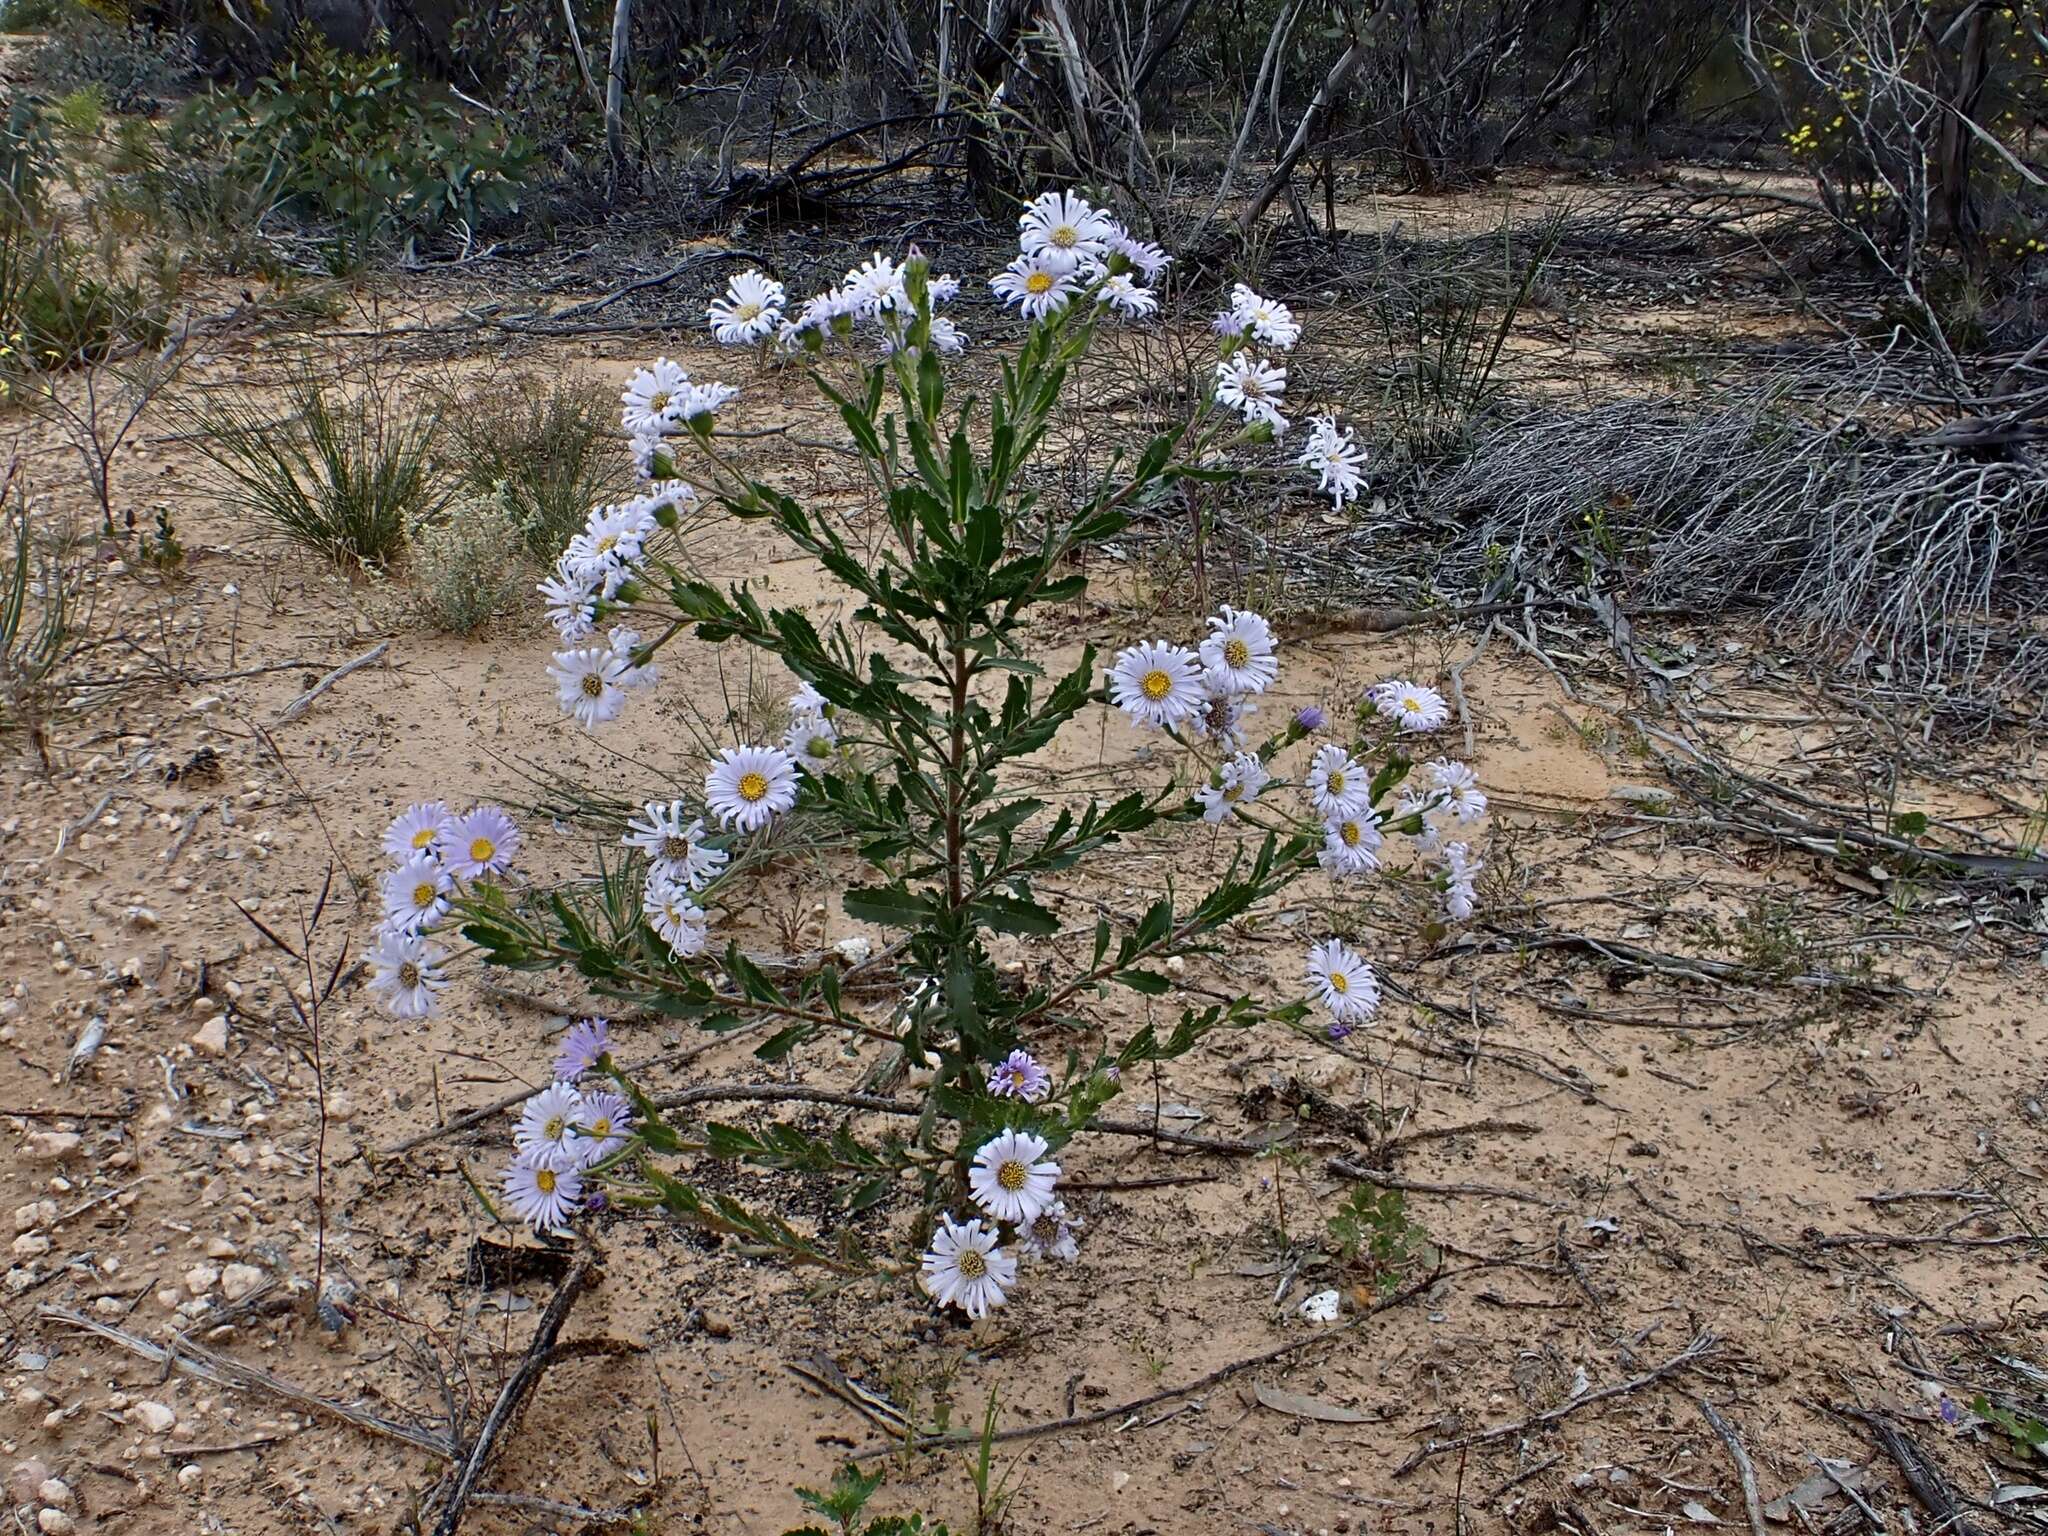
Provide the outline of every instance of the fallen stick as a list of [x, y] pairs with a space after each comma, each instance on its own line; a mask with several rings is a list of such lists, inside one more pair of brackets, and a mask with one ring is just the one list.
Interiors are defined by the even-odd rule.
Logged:
[[1723, 1442], [1736, 1469], [1747, 1519], [1753, 1536], [1765, 1536], [1761, 1501], [1753, 1462], [1734, 1428], [1704, 1396], [1694, 1400], [1703, 1416]]
[[1719, 1346], [1717, 1337], [1705, 1331], [1694, 1338], [1683, 1350], [1658, 1366], [1626, 1380], [1586, 1394], [1537, 1415], [1445, 1441], [1427, 1440], [1394, 1469], [1393, 1476], [1402, 1477], [1426, 1460], [1444, 1453], [1495, 1443], [1536, 1428], [1550, 1426], [1594, 1404], [1627, 1395], [1697, 1365]]
[[[999, 1431], [991, 1437], [993, 1441], [1008, 1441], [1094, 1425], [1121, 1418], [1167, 1401], [1201, 1392], [1246, 1371], [1274, 1362], [1339, 1337], [1376, 1316], [1420, 1296], [1444, 1280], [1492, 1266], [1473, 1263], [1456, 1269], [1439, 1269], [1384, 1298], [1344, 1322], [1255, 1355], [1231, 1363], [1181, 1386], [1169, 1388], [1119, 1405], [1046, 1422]], [[981, 1443], [981, 1433], [964, 1431], [930, 1436], [855, 1453], [856, 1461], [899, 1452]]]
[[219, 1385], [262, 1391], [314, 1413], [338, 1419], [375, 1434], [396, 1439], [442, 1458], [454, 1458], [457, 1449], [441, 1438], [316, 1395], [272, 1375], [195, 1344], [181, 1343], [174, 1352], [138, 1335], [66, 1308], [44, 1306], [38, 1310], [41, 1318], [96, 1335], [154, 1363]]
[[465, 1457], [436, 1529], [436, 1536], [453, 1536], [499, 1441], [546, 1369], [560, 1332], [581, 1293], [599, 1273], [594, 1260], [586, 1250], [564, 1278], [542, 1316], [528, 1350], [501, 1389]]
[[359, 669], [374, 663], [386, 654], [391, 643], [385, 640], [369, 651], [335, 668], [282, 708], [276, 718], [281, 723], [294, 721], [304, 714], [314, 701], [339, 681]]
[[1865, 1410], [1844, 1406], [1839, 1411], [1866, 1424], [1885, 1453], [1895, 1462], [1912, 1492], [1935, 1519], [1935, 1529], [1944, 1536], [1979, 1536], [1979, 1529], [1964, 1517], [1960, 1503], [1942, 1476], [1911, 1439], [1890, 1420]]

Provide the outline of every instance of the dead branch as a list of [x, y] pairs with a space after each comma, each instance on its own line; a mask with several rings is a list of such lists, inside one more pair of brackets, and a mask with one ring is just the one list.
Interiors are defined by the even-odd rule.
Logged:
[[1557, 1423], [1596, 1403], [1615, 1399], [1696, 1367], [1716, 1351], [1720, 1342], [1711, 1332], [1702, 1332], [1677, 1354], [1661, 1364], [1629, 1379], [1585, 1394], [1539, 1414], [1447, 1441], [1429, 1440], [1415, 1450], [1393, 1470], [1396, 1477], [1405, 1475], [1424, 1461], [1441, 1454], [1490, 1444]]
[[307, 711], [315, 700], [342, 679], [354, 672], [375, 662], [384, 656], [390, 648], [390, 641], [383, 641], [369, 651], [333, 669], [279, 711], [276, 719], [281, 723], [295, 721]]
[[135, 1334], [70, 1309], [44, 1305], [37, 1314], [44, 1319], [96, 1335], [163, 1367], [220, 1385], [264, 1392], [315, 1415], [336, 1419], [377, 1435], [398, 1440], [439, 1457], [453, 1459], [458, 1448], [444, 1439], [357, 1408], [319, 1396], [263, 1371], [193, 1343], [179, 1342], [173, 1350], [165, 1348]]
[[1704, 1396], [1695, 1400], [1698, 1408], [1725, 1445], [1738, 1475], [1746, 1516], [1753, 1536], [1765, 1536], [1761, 1502], [1754, 1465], [1736, 1430]]
[[580, 1254], [545, 1310], [524, 1356], [502, 1387], [465, 1457], [436, 1529], [436, 1536], [453, 1536], [498, 1443], [546, 1369], [559, 1334], [581, 1293], [601, 1274], [593, 1257], [587, 1250]]

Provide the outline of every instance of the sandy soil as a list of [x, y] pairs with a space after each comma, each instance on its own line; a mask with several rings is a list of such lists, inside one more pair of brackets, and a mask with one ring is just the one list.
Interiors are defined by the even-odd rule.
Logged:
[[[1303, 944], [1331, 923], [1370, 936], [1408, 1001], [1341, 1046], [1269, 1029], [1222, 1037], [1123, 1095], [1115, 1113], [1272, 1150], [1235, 1157], [1133, 1137], [1084, 1137], [1065, 1161], [1086, 1226], [1079, 1264], [1042, 1272], [985, 1325], [938, 1316], [900, 1279], [829, 1286], [689, 1230], [616, 1212], [589, 1223], [603, 1278], [574, 1307], [556, 1360], [486, 1474], [463, 1525], [474, 1532], [604, 1528], [779, 1533], [801, 1514], [790, 1491], [870, 1452], [889, 1475], [874, 1511], [919, 1509], [971, 1530], [974, 1500], [960, 1452], [889, 1455], [890, 1436], [813, 1380], [847, 1378], [927, 1429], [976, 1423], [992, 1393], [1003, 1430], [1104, 1416], [1003, 1444], [1011, 1531], [1651, 1531], [1748, 1521], [1732, 1456], [1700, 1405], [1725, 1417], [1766, 1504], [1805, 1484], [1788, 1530], [1862, 1518], [1811, 1460], [1827, 1456], [1891, 1530], [1937, 1527], [1855, 1410], [1887, 1414], [1963, 1497], [2039, 1479], [1965, 1410], [1978, 1388], [2036, 1404], [2042, 1387], [2044, 1103], [2038, 938], [2022, 906], [1708, 828], [1676, 805], [1634, 722], [1648, 701], [1609, 655], [1564, 658], [1568, 681], [1500, 639], [1461, 671], [1474, 762], [1493, 798], [1482, 921], [1433, 949], [1389, 894], [1335, 900], [1319, 880], [1185, 970], [1189, 987], [1289, 995]], [[409, 800], [524, 799], [540, 772], [637, 799], [691, 786], [695, 731], [787, 682], [689, 641], [671, 649], [654, 704], [593, 739], [558, 717], [541, 670], [552, 636], [526, 607], [466, 643], [391, 622], [370, 591], [225, 517], [161, 411], [120, 475], [123, 504], [172, 507], [191, 559], [175, 582], [114, 556], [99, 564], [90, 704], [53, 722], [49, 772], [11, 737], [0, 836], [0, 1118], [14, 1139], [0, 1439], [28, 1525], [133, 1531], [401, 1531], [444, 1482], [566, 1272], [565, 1254], [488, 1222], [460, 1175], [489, 1181], [509, 1145], [510, 1115], [392, 1156], [381, 1150], [542, 1080], [562, 1021], [595, 1005], [568, 977], [464, 978], [431, 1023], [385, 1018], [353, 972], [322, 1018], [327, 1135], [285, 991], [300, 981], [238, 912], [293, 926], [334, 869], [316, 952], [370, 940], [381, 828]], [[1839, 804], [1868, 799], [1867, 737], [1835, 701], [1807, 693], [1798, 643], [1733, 632], [1692, 634], [1691, 727], [1735, 761]], [[1434, 626], [1379, 636], [1315, 625], [1289, 649], [1276, 708], [1345, 702], [1391, 671], [1447, 684], [1478, 635]], [[876, 1047], [833, 1039], [771, 1068], [750, 1047], [634, 1020], [619, 1035], [652, 1089], [731, 1081], [853, 1085]], [[1072, 953], [1101, 911], [1132, 917], [1159, 890], [1221, 868], [1230, 844], [1181, 832], [1120, 850], [1092, 881], [1048, 888], [1070, 932], [1002, 953], [1029, 968]], [[1336, 1264], [1323, 1222], [1350, 1188], [1330, 1160], [1383, 1170], [1441, 1260], [1389, 1278], [1399, 1300], [1374, 1313], [1371, 1277]], [[763, 952], [845, 936], [843, 861], [791, 854], [720, 928]], [[1200, 618], [1168, 608], [1150, 574], [1115, 569], [1044, 637], [1062, 652]], [[1038, 771], [1068, 795], [1163, 776], [1171, 767], [1119, 720], [1083, 720]], [[690, 338], [614, 336], [526, 346], [520, 365], [615, 380], [655, 349], [715, 368]], [[707, 539], [704, 568], [825, 609], [839, 600], [745, 526]], [[1, 419], [52, 519], [86, 506], [60, 440], [18, 415]], [[708, 1167], [705, 1180], [816, 1226], [824, 1189], [798, 1176]], [[1892, 803], [2018, 831], [2008, 806], [1906, 774]], [[273, 344], [229, 335], [184, 380], [186, 391], [263, 377]], [[527, 816], [530, 878], [589, 866], [592, 837]], [[749, 387], [746, 425], [823, 425], [786, 372]], [[835, 461], [785, 443], [759, 450], [799, 487], [840, 483]], [[321, 1236], [328, 1280], [354, 1286], [353, 1321], [330, 1329], [313, 1307]], [[902, 1198], [858, 1218], [862, 1244], [885, 1249], [914, 1216]], [[384, 656], [282, 720], [312, 679], [384, 642]], [[1346, 1324], [1318, 1330], [1295, 1309], [1325, 1283], [1345, 1288]], [[2023, 778], [2042, 771], [2037, 746], [2007, 739], [1979, 750]], [[1101, 1029], [1118, 1036], [1148, 1014], [1125, 995], [1102, 1004]], [[1189, 1392], [1155, 1396], [1286, 1345], [1289, 1353]], [[2020, 1499], [1966, 1519], [1986, 1531], [2042, 1505]], [[66, 1057], [94, 1019], [105, 1043], [73, 1072]]]

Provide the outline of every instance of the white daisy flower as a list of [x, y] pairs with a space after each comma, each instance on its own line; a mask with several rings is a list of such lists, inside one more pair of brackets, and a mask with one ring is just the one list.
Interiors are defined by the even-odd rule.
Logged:
[[[588, 514], [584, 530], [570, 539], [561, 556], [557, 569], [596, 582], [628, 573], [640, 560], [646, 538], [658, 527], [651, 511], [637, 501], [618, 505], [599, 505]], [[616, 581], [606, 591], [616, 590]]]
[[796, 764], [789, 754], [775, 746], [743, 746], [736, 749], [724, 749], [706, 776], [704, 790], [706, 807], [723, 825], [734, 826], [744, 832], [755, 832], [794, 805], [798, 787]]
[[575, 1144], [575, 1124], [584, 1112], [583, 1096], [572, 1083], [557, 1081], [526, 1099], [515, 1133], [515, 1145], [521, 1157], [535, 1163], [558, 1169], [574, 1167], [580, 1160]]
[[1269, 772], [1254, 753], [1242, 753], [1232, 759], [1218, 771], [1217, 782], [1196, 791], [1195, 799], [1204, 806], [1203, 820], [1218, 824], [1227, 818], [1235, 807], [1253, 801], [1270, 778]]
[[1373, 968], [1340, 939], [1330, 938], [1312, 948], [1307, 956], [1306, 975], [1323, 1005], [1338, 1025], [1351, 1026], [1369, 1021], [1379, 1006], [1379, 986]]
[[927, 280], [927, 289], [930, 302], [934, 307], [953, 302], [961, 291], [961, 280], [955, 275], [949, 273], [930, 276]]
[[634, 1118], [630, 1103], [622, 1096], [612, 1091], [599, 1089], [584, 1094], [580, 1112], [572, 1123], [577, 1136], [573, 1144], [580, 1165], [588, 1168], [622, 1149], [630, 1140]]
[[1286, 391], [1286, 370], [1248, 353], [1238, 353], [1216, 364], [1216, 400], [1225, 406], [1236, 411], [1249, 423], [1268, 423], [1276, 434], [1284, 432], [1287, 422], [1280, 409]]
[[626, 432], [635, 435], [647, 434], [660, 435], [673, 430], [683, 420], [678, 410], [690, 378], [680, 366], [664, 357], [658, 359], [651, 367], [638, 369], [631, 375], [621, 396], [623, 425]]
[[1028, 1103], [1040, 1102], [1050, 1094], [1052, 1086], [1051, 1073], [1025, 1050], [1016, 1049], [988, 1072], [987, 1079], [987, 1092], [996, 1097], [1013, 1097]]
[[1333, 416], [1325, 416], [1315, 419], [1306, 447], [1297, 462], [1303, 467], [1315, 470], [1319, 478], [1319, 489], [1332, 498], [1333, 506], [1340, 508], [1357, 495], [1363, 484], [1363, 467], [1367, 458], [1366, 450], [1356, 445], [1352, 429], [1338, 427]]
[[787, 298], [785, 286], [752, 268], [733, 277], [724, 294], [709, 305], [707, 313], [715, 339], [724, 345], [744, 345], [759, 341], [777, 330]]
[[1036, 256], [1021, 255], [990, 280], [990, 288], [1007, 306], [1015, 303], [1026, 320], [1036, 320], [1063, 309], [1076, 291], [1072, 271], [1055, 269]]
[[385, 876], [382, 888], [385, 907], [385, 927], [403, 934], [418, 934], [446, 914], [453, 883], [448, 872], [432, 854], [423, 852], [414, 855]]
[[624, 708], [623, 680], [627, 667], [618, 655], [607, 647], [584, 647], [554, 653], [547, 671], [556, 680], [558, 701], [565, 712], [573, 715], [586, 730], [617, 717]]
[[581, 1204], [582, 1193], [581, 1176], [573, 1167], [556, 1167], [521, 1157], [514, 1160], [503, 1175], [503, 1192], [513, 1213], [537, 1232], [561, 1227]]
[[1242, 724], [1244, 717], [1257, 711], [1257, 707], [1240, 696], [1216, 688], [1212, 674], [1204, 680], [1205, 698], [1203, 704], [1189, 719], [1189, 726], [1197, 737], [1233, 754], [1243, 751], [1248, 743]]
[[1050, 1146], [1045, 1139], [1029, 1131], [1005, 1130], [977, 1149], [969, 1173], [970, 1190], [977, 1203], [996, 1220], [1028, 1225], [1051, 1201], [1060, 1170], [1057, 1163], [1043, 1160]]
[[1004, 1303], [1007, 1289], [1016, 1282], [1016, 1260], [998, 1246], [999, 1232], [976, 1218], [960, 1225], [948, 1214], [942, 1214], [930, 1247], [922, 1257], [919, 1284], [939, 1307], [956, 1306], [971, 1319], [979, 1320]]
[[820, 715], [797, 715], [792, 720], [783, 740], [784, 751], [806, 772], [816, 773], [825, 771], [834, 765], [837, 755], [837, 736], [834, 724]]
[[691, 508], [699, 498], [694, 487], [680, 479], [669, 478], [653, 482], [644, 493], [630, 505], [643, 512], [659, 526], [662, 512], [668, 512], [677, 517]]
[[864, 318], [875, 318], [892, 311], [907, 311], [910, 307], [903, 280], [902, 267], [875, 252], [870, 259], [847, 273], [840, 291], [848, 312]]
[[1339, 1292], [1333, 1289], [1312, 1293], [1300, 1303], [1298, 1310], [1301, 1317], [1309, 1322], [1317, 1324], [1332, 1324], [1338, 1321], [1341, 1309]]
[[1019, 219], [1019, 249], [1024, 255], [1038, 258], [1049, 269], [1072, 273], [1088, 258], [1103, 258], [1116, 228], [1113, 221], [1074, 192], [1045, 192], [1028, 204]]
[[448, 983], [439, 962], [446, 958], [446, 951], [418, 935], [386, 929], [380, 932], [368, 956], [373, 969], [370, 986], [384, 997], [389, 1012], [400, 1018], [426, 1018], [437, 1011], [437, 995]]
[[1097, 291], [1097, 301], [1107, 304], [1121, 316], [1130, 319], [1144, 318], [1158, 312], [1158, 299], [1150, 289], [1139, 286], [1128, 273], [1115, 273], [1104, 279]]
[[1449, 708], [1442, 696], [1432, 689], [1409, 681], [1397, 679], [1379, 683], [1367, 692], [1380, 716], [1396, 723], [1405, 731], [1421, 732], [1436, 729], [1449, 720]]
[[1071, 1214], [1062, 1200], [1056, 1198], [1030, 1222], [1018, 1228], [1019, 1253], [1035, 1260], [1056, 1259], [1069, 1265], [1079, 1258], [1075, 1231], [1086, 1223]]
[[382, 848], [387, 855], [402, 862], [422, 853], [439, 854], [445, 830], [453, 817], [445, 803], [438, 801], [413, 804], [393, 820], [383, 837]]
[[647, 853], [651, 875], [657, 874], [692, 891], [702, 891], [728, 863], [729, 855], [723, 850], [705, 845], [706, 828], [702, 819], [691, 816], [683, 799], [666, 803], [646, 802], [639, 818], [629, 820], [622, 842]]
[[1461, 824], [1468, 824], [1478, 819], [1486, 810], [1487, 798], [1479, 788], [1476, 773], [1463, 762], [1438, 759], [1429, 764], [1427, 770], [1433, 792], [1442, 798], [1442, 810], [1452, 819]]
[[1112, 701], [1135, 721], [1161, 728], [1178, 724], [1200, 709], [1205, 701], [1200, 664], [1196, 652], [1158, 640], [1125, 649], [1116, 656], [1109, 676]]
[[792, 719], [805, 715], [818, 716], [829, 721], [836, 717], [837, 706], [831, 704], [810, 682], [802, 682], [787, 702], [786, 709]]
[[[633, 434], [630, 445], [630, 451], [636, 473], [641, 480], [653, 481], [663, 466], [657, 461], [667, 454], [664, 438], [658, 433], [650, 431]], [[672, 471], [674, 466], [672, 460], [667, 467]]]
[[1343, 746], [1327, 743], [1317, 749], [1305, 781], [1305, 787], [1318, 814], [1327, 822], [1357, 815], [1370, 808], [1370, 773]]
[[1172, 262], [1172, 258], [1157, 244], [1138, 240], [1126, 230], [1118, 229], [1107, 242], [1107, 254], [1122, 257], [1136, 271], [1147, 286], [1155, 286], [1166, 269]]
[[1378, 869], [1377, 852], [1383, 841], [1378, 825], [1369, 813], [1359, 813], [1330, 821], [1326, 824], [1324, 846], [1318, 855], [1318, 861], [1325, 870], [1340, 877], [1356, 877]]
[[1206, 620], [1211, 632], [1201, 643], [1199, 653], [1207, 672], [1209, 686], [1216, 691], [1234, 694], [1259, 694], [1276, 682], [1278, 669], [1273, 634], [1267, 621], [1257, 613], [1224, 606], [1219, 614]]
[[594, 633], [596, 609], [599, 598], [599, 583], [574, 572], [558, 567], [556, 574], [539, 584], [538, 590], [544, 599], [548, 618], [564, 641], [572, 645]]
[[643, 643], [643, 638], [638, 631], [628, 626], [616, 626], [608, 634], [609, 648], [623, 666], [618, 682], [622, 688], [652, 687], [659, 679], [660, 668], [652, 659], [636, 664], [633, 657]]
[[708, 430], [709, 419], [740, 393], [738, 387], [720, 382], [692, 384], [685, 393], [680, 406], [681, 419], [693, 426]]
[[1290, 350], [1300, 340], [1301, 328], [1286, 305], [1266, 298], [1240, 282], [1232, 288], [1231, 312], [1242, 320], [1245, 330], [1260, 340], [1283, 351]]
[[1484, 861], [1472, 855], [1468, 845], [1462, 842], [1452, 842], [1443, 846], [1442, 855], [1445, 866], [1445, 910], [1449, 921], [1466, 922], [1473, 916], [1476, 903], [1476, 880], [1484, 868]]
[[454, 820], [449, 829], [446, 855], [448, 866], [456, 877], [467, 880], [504, 874], [521, 845], [522, 837], [516, 825], [503, 809], [494, 805], [481, 805]]
[[708, 916], [692, 898], [688, 884], [650, 872], [643, 888], [642, 912], [648, 924], [663, 939], [676, 959], [690, 959], [702, 953], [708, 942]]
[[1247, 323], [1243, 317], [1227, 309], [1215, 315], [1210, 327], [1212, 332], [1224, 338], [1241, 338], [1247, 329]]

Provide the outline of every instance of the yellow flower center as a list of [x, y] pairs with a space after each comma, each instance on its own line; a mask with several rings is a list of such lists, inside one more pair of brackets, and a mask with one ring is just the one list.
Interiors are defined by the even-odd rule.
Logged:
[[428, 848], [434, 842], [437, 835], [437, 829], [430, 826], [420, 828], [414, 833], [410, 845], [417, 850]]
[[437, 894], [434, 884], [422, 882], [415, 886], [413, 893], [414, 904], [419, 907], [425, 907], [431, 905]]
[[666, 861], [679, 863], [687, 861], [691, 851], [691, 846], [688, 840], [679, 836], [669, 836], [662, 841], [660, 856]]
[[1249, 644], [1241, 638], [1233, 636], [1224, 643], [1223, 652], [1226, 663], [1233, 669], [1242, 669], [1248, 665], [1251, 655]]
[[1042, 295], [1050, 291], [1054, 285], [1054, 279], [1051, 274], [1041, 271], [1034, 271], [1028, 275], [1025, 281], [1026, 291], [1033, 295]]
[[612, 1126], [609, 1116], [600, 1116], [587, 1127], [587, 1131], [592, 1138], [601, 1140], [609, 1138], [612, 1133]]
[[735, 318], [743, 322], [749, 322], [759, 317], [763, 312], [763, 306], [757, 303], [748, 302], [737, 306], [734, 312]]
[[556, 1191], [558, 1181], [556, 1173], [550, 1169], [544, 1167], [537, 1170], [535, 1174], [535, 1183], [538, 1190], [544, 1194], [552, 1194]]
[[594, 699], [602, 697], [604, 690], [604, 681], [598, 674], [592, 673], [584, 676], [581, 682], [581, 691], [585, 697]]
[[546, 1139], [552, 1141], [559, 1141], [566, 1132], [566, 1119], [559, 1114], [545, 1121], [543, 1128], [543, 1134]]
[[1346, 776], [1342, 770], [1330, 772], [1326, 779], [1326, 787], [1329, 794], [1333, 796], [1343, 795], [1346, 785]]
[[609, 553], [618, 544], [618, 538], [616, 534], [607, 533], [598, 539], [595, 546], [598, 553]]
[[1051, 244], [1061, 248], [1071, 248], [1079, 243], [1078, 231], [1072, 225], [1061, 225], [1050, 231], [1049, 238]]
[[497, 851], [494, 842], [486, 837], [479, 836], [472, 841], [469, 848], [470, 861], [481, 864], [490, 862], [495, 856]]
[[745, 802], [754, 803], [763, 799], [768, 792], [769, 786], [768, 781], [764, 775], [756, 771], [749, 771], [741, 776], [737, 786], [737, 792]]
[[1403, 697], [1400, 703], [1401, 709], [1407, 713], [1420, 713], [1424, 709], [1421, 701], [1411, 694]]
[[404, 961], [397, 967], [396, 976], [401, 985], [408, 989], [416, 988], [421, 983], [421, 972], [419, 966], [411, 961]]
[[1223, 800], [1227, 803], [1234, 803], [1242, 797], [1245, 788], [1240, 784], [1232, 784], [1225, 787], [1222, 793]]
[[972, 1248], [962, 1248], [957, 1254], [956, 1263], [960, 1272], [964, 1277], [977, 1280], [984, 1277], [988, 1270], [984, 1255], [979, 1250]]
[[1170, 693], [1172, 686], [1172, 678], [1164, 669], [1154, 668], [1146, 673], [1141, 680], [1141, 690], [1146, 698], [1155, 702], [1165, 698]]
[[1347, 994], [1349, 985], [1348, 978], [1344, 973], [1334, 971], [1329, 974], [1329, 982], [1332, 990], [1339, 994]]
[[1360, 839], [1360, 831], [1357, 823], [1348, 821], [1341, 825], [1339, 832], [1340, 839], [1346, 847], [1356, 847]]
[[1013, 1193], [1022, 1190], [1027, 1184], [1029, 1175], [1026, 1165], [1019, 1161], [1012, 1159], [1001, 1163], [997, 1170], [997, 1182], [1003, 1190]]
[[1249, 373], [1242, 376], [1240, 382], [1240, 390], [1244, 395], [1255, 398], [1262, 398], [1264, 394], [1264, 384], [1257, 374]]
[[669, 391], [659, 390], [650, 395], [648, 404], [650, 410], [656, 413], [665, 411], [673, 399]]

